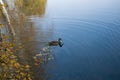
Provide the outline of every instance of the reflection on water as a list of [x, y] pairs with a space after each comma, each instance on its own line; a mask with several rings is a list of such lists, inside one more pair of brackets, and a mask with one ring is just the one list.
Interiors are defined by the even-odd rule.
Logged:
[[22, 59], [25, 63], [34, 64], [32, 56], [40, 52], [43, 47], [46, 47], [47, 42], [54, 39], [57, 39], [62, 36], [62, 38], [64, 41], [65, 45], [61, 48], [57, 47], [53, 48], [53, 52], [52, 52], [55, 56], [55, 60], [51, 61], [50, 61], [46, 64], [39, 66], [34, 66], [33, 71], [35, 76], [35, 80], [69, 80], [119, 80], [120, 78], [120, 49], [119, 51], [120, 45], [120, 14], [120, 5], [120, 1], [118, 0], [105, 0], [107, 1], [101, 0], [102, 1], [94, 0], [89, 1], [87, 0], [56, 0], [48, 0], [47, 4], [46, 5], [46, 0], [10, 0], [15, 2], [15, 4], [10, 4], [10, 8], [11, 18], [12, 23], [15, 27], [15, 30], [17, 34], [18, 38], [18, 42], [24, 44], [24, 48], [23, 53], [25, 50], [25, 54], [20, 54], [21, 60], [22, 62]]
[[46, 5], [45, 7], [46, 3], [46, 0], [35, 0], [37, 1], [31, 0], [15, 0], [15, 7], [18, 7], [19, 9], [19, 11], [25, 12], [23, 13], [27, 16], [30, 16], [35, 15], [33, 16], [37, 15], [36, 16], [40, 15], [40, 16], [45, 13], [45, 9]]
[[[53, 25], [49, 22], [44, 21], [42, 17], [44, 15], [45, 11], [46, 4], [46, 0], [7, 0], [9, 8], [10, 18], [11, 16], [11, 22], [15, 30], [17, 37], [17, 43], [23, 45], [23, 50], [21, 50], [19, 54], [18, 53], [21, 62], [25, 64], [29, 64], [32, 65], [33, 68], [32, 69], [34, 77], [35, 80], [42, 80], [43, 77], [45, 73], [45, 70], [43, 66], [41, 65], [36, 66], [33, 57], [37, 54], [39, 54], [42, 50], [42, 48], [47, 47], [47, 43], [52, 37], [54, 32]], [[44, 23], [46, 25], [41, 25]], [[45, 28], [46, 26], [46, 30]]]

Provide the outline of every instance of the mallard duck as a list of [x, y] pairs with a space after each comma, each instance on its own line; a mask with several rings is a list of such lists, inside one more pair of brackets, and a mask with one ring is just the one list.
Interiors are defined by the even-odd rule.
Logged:
[[58, 44], [61, 48], [63, 46], [63, 42], [61, 38], [58, 38], [58, 41], [54, 41], [48, 42], [49, 46], [58, 46]]

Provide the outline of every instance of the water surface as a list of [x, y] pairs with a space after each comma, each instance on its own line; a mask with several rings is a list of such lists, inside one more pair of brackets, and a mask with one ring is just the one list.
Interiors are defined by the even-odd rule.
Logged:
[[[107, 1], [101, 0], [102, 1], [94, 0], [89, 0], [91, 1], [85, 0], [59, 0], [57, 1], [53, 0], [49, 0], [47, 3], [47, 7], [46, 12], [45, 19], [51, 19], [49, 20], [53, 22], [55, 28], [55, 32], [54, 37], [55, 39], [61, 35], [64, 41], [65, 45], [61, 48], [58, 47], [54, 49], [55, 59], [55, 61], [51, 62], [47, 65], [47, 69], [48, 73], [52, 75], [50, 79], [51, 80], [119, 80], [120, 78], [120, 50], [120, 36], [119, 38], [120, 32], [120, 15], [119, 17], [120, 11], [119, 12], [120, 7], [119, 5], [120, 1], [118, 0], [105, 0]], [[52, 66], [52, 67], [49, 66], [53, 65]]]
[[[52, 53], [54, 56], [54, 60], [51, 60], [47, 63], [42, 66], [34, 67], [35, 79], [36, 80], [42, 80], [40, 79], [47, 80], [120, 80], [120, 26], [120, 1], [118, 0], [65, 0], [48, 0], [45, 5], [39, 6], [37, 0], [35, 5], [33, 5], [31, 1], [28, 6], [24, 6], [24, 9], [19, 6], [15, 6], [20, 8], [18, 11], [20, 18], [18, 22], [22, 23], [21, 24], [18, 31], [18, 27], [16, 30], [19, 34], [22, 44], [23, 42], [26, 48], [26, 54], [22, 55], [24, 59], [25, 59], [27, 63], [33, 63], [32, 58], [36, 53], [34, 52], [38, 52], [41, 51], [41, 48], [46, 46], [47, 41], [56, 40], [60, 37], [62, 38], [64, 42], [64, 46], [62, 48], [58, 47], [53, 47], [52, 49]], [[11, 5], [11, 9], [13, 9], [14, 5]]]

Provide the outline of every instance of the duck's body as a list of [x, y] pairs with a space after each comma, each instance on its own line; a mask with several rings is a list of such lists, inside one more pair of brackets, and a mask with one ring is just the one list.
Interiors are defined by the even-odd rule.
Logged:
[[48, 42], [49, 46], [58, 46], [58, 44], [61, 48], [63, 45], [63, 43], [61, 38], [59, 38], [58, 41], [54, 41]]
[[50, 43], [49, 41], [49, 46], [57, 46], [59, 42], [57, 41], [51, 41]]

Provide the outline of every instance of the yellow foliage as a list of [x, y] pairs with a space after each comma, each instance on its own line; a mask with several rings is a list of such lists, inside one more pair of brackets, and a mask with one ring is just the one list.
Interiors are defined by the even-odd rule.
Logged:
[[32, 80], [30, 69], [30, 66], [28, 65], [24, 65], [19, 63], [16, 54], [15, 56], [16, 51], [16, 47], [19, 48], [16, 46], [14, 45], [16, 44], [9, 42], [1, 42], [0, 49], [0, 80], [2, 79], [3, 80], [9, 80], [7, 79], [12, 80]]
[[[24, 14], [28, 16], [29, 15], [41, 15], [45, 13], [45, 9], [46, 1], [48, 0], [15, 0], [15, 5], [19, 10], [20, 8], [20, 11], [24, 13]], [[33, 3], [34, 3], [34, 4], [33, 5]]]
[[4, 26], [4, 24], [0, 24], [0, 28], [3, 28]]

